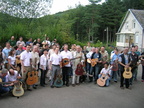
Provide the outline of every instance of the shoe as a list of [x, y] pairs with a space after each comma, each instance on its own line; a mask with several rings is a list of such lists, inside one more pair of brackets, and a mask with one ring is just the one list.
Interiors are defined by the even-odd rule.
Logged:
[[76, 85], [80, 85], [80, 83], [76, 83]]
[[45, 87], [45, 85], [40, 85], [43, 87]]
[[28, 91], [32, 91], [32, 89], [27, 89]]
[[113, 81], [116, 83], [117, 83], [117, 81]]
[[132, 88], [131, 87], [127, 87], [127, 89], [131, 90]]
[[140, 81], [143, 82], [144, 82], [144, 80]]
[[69, 87], [69, 84], [66, 84], [67, 87]]
[[33, 89], [37, 89], [37, 87], [33, 87]]
[[49, 85], [45, 83], [44, 83], [44, 85]]
[[124, 87], [119, 87], [122, 89], [124, 89]]
[[54, 86], [51, 86], [51, 88], [54, 88]]
[[75, 84], [72, 84], [73, 87], [75, 87]]

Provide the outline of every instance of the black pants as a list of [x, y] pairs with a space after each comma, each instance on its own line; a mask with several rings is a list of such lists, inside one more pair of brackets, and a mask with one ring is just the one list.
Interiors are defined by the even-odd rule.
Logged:
[[144, 80], [144, 66], [142, 64], [142, 80]]
[[40, 69], [41, 71], [41, 72], [40, 84], [42, 87], [45, 83], [45, 79], [47, 71], [48, 70], [44, 70]]
[[71, 70], [71, 67], [64, 67], [62, 68], [63, 80], [64, 85], [66, 81], [66, 85], [69, 84], [69, 74]]
[[[120, 87], [123, 87], [124, 83], [124, 79], [123, 75], [124, 71], [121, 71], [121, 78], [120, 83]], [[127, 89], [129, 86], [129, 79], [125, 79], [125, 84]]]

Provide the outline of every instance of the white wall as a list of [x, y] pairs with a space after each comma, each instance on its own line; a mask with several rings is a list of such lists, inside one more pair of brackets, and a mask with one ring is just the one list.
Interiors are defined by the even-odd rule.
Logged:
[[[128, 32], [126, 31], [133, 32], [135, 34], [134, 37], [134, 44], [139, 46], [139, 49], [141, 49], [143, 39], [142, 38], [143, 30], [138, 22], [133, 15], [132, 13], [131, 15], [131, 11], [128, 15], [128, 16], [122, 27], [121, 31], [119, 32]], [[134, 21], [135, 23], [135, 29], [134, 26]]]

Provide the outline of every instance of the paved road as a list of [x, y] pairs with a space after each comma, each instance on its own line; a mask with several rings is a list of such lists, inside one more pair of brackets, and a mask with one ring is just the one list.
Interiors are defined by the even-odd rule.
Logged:
[[[119, 88], [119, 82], [117, 83], [111, 82], [111, 85], [108, 87], [97, 87], [99, 86], [92, 84], [94, 83], [86, 83], [75, 87], [69, 86], [71, 87], [53, 88], [53, 89], [48, 86], [41, 88], [43, 87], [38, 87], [38, 89], [31, 91], [26, 91], [24, 95], [18, 99], [16, 97], [6, 96], [0, 98], [0, 108], [144, 108], [144, 83], [142, 83], [140, 79], [141, 74], [140, 70], [138, 76], [138, 81], [135, 81], [133, 85], [132, 90], [125, 89], [123, 90]], [[141, 70], [141, 67], [138, 69]]]

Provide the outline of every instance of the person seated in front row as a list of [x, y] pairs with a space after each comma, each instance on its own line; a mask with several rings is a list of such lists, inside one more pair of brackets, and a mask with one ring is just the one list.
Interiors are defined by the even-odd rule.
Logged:
[[19, 73], [17, 72], [19, 71], [14, 70], [11, 68], [10, 67], [8, 74], [6, 76], [6, 82], [10, 82], [13, 83], [13, 86], [15, 82], [16, 84], [20, 79], [21, 81], [21, 77]]
[[9, 86], [12, 86], [12, 84], [7, 84], [6, 81], [6, 75], [8, 74], [8, 70], [6, 69], [2, 69], [1, 73], [0, 74], [0, 82], [4, 84], [0, 84], [0, 94], [2, 94], [9, 93], [10, 89]]
[[104, 65], [104, 68], [103, 68], [98, 76], [100, 78], [103, 74], [108, 76], [108, 80], [107, 78], [106, 82], [105, 86], [109, 86], [110, 85], [110, 81], [111, 71], [111, 67], [109, 67], [109, 63], [106, 62]]

